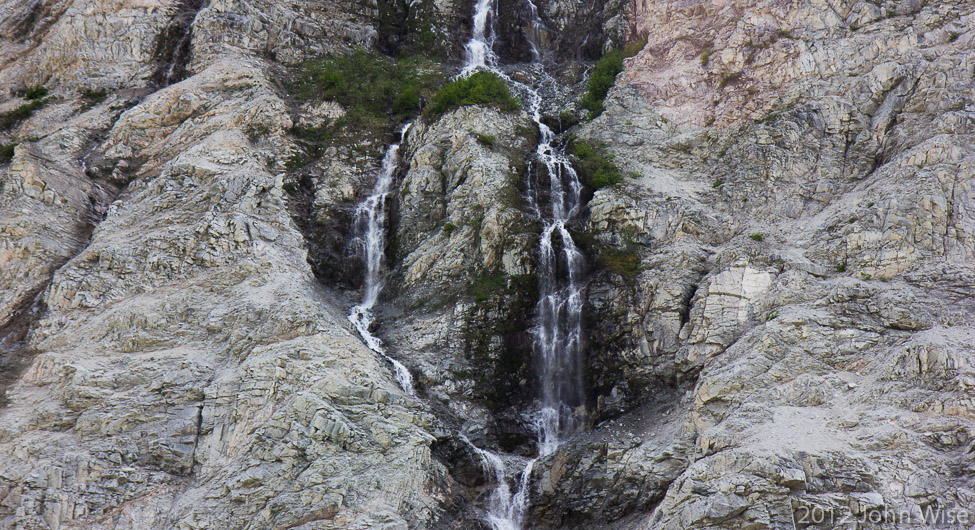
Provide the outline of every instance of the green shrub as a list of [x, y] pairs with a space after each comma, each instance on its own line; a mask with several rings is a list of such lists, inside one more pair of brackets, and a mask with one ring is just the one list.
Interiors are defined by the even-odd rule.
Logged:
[[351, 126], [373, 132], [378, 132], [388, 128], [390, 118], [414, 113], [420, 109], [423, 99], [431, 94], [443, 77], [438, 66], [427, 59], [416, 57], [406, 57], [395, 61], [378, 53], [357, 49], [352, 54], [332, 56], [303, 62], [300, 74], [288, 86], [290, 92], [299, 100], [310, 100], [315, 99], [336, 101], [345, 108], [347, 119], [338, 128]]
[[604, 108], [603, 103], [608, 92], [615, 82], [616, 77], [623, 69], [624, 56], [622, 51], [617, 49], [607, 52], [593, 67], [588, 83], [587, 91], [582, 100], [582, 106], [590, 111], [590, 118], [594, 118], [603, 112]]
[[604, 147], [595, 145], [572, 137], [570, 141], [571, 151], [577, 161], [575, 165], [581, 181], [587, 186], [593, 190], [620, 183], [625, 179], [619, 168], [611, 160]]
[[447, 237], [450, 237], [452, 233], [456, 230], [457, 226], [452, 223], [448, 222], [446, 222], [443, 228], [445, 233], [446, 233]]
[[631, 248], [618, 249], [612, 248], [607, 248], [602, 251], [599, 256], [599, 262], [603, 267], [620, 275], [626, 277], [632, 277], [637, 275], [643, 270], [641, 260], [638, 252]]
[[300, 153], [294, 153], [291, 157], [286, 163], [286, 168], [293, 170], [301, 168], [307, 165], [308, 161], [304, 155]]
[[477, 134], [477, 141], [481, 144], [487, 147], [493, 147], [496, 143], [496, 138], [494, 135], [484, 134]]
[[512, 96], [504, 80], [495, 73], [487, 71], [479, 71], [467, 77], [456, 79], [445, 84], [432, 98], [426, 110], [429, 116], [438, 116], [457, 107], [473, 105], [491, 105], [506, 111], [517, 110], [521, 108], [521, 102], [516, 98]]
[[270, 128], [267, 124], [259, 123], [251, 123], [246, 126], [245, 131], [251, 141], [256, 142], [270, 133]]
[[5, 130], [9, 129], [21, 121], [31, 116], [34, 112], [47, 104], [51, 98], [43, 98], [41, 99], [35, 99], [23, 104], [12, 110], [0, 114], [0, 130]]
[[713, 45], [707, 47], [700, 57], [700, 62], [702, 67], [706, 67], [708, 65], [710, 57], [713, 52]]
[[722, 74], [721, 79], [718, 85], [718, 89], [722, 89], [731, 84], [739, 80], [742, 76], [742, 72], [726, 72]]
[[36, 100], [44, 98], [48, 95], [48, 89], [39, 85], [28, 87], [24, 93], [24, 97], [29, 100]]
[[713, 181], [711, 186], [716, 189], [724, 185], [725, 181], [719, 178], [714, 181]]
[[755, 241], [760, 242], [764, 241], [764, 234], [760, 233], [754, 233], [747, 236], [751, 239]]
[[420, 88], [415, 85], [409, 84], [402, 88], [393, 105], [392, 109], [394, 114], [401, 115], [407, 115], [419, 110], [421, 106]]
[[[345, 121], [344, 119], [340, 119], [332, 124], [328, 124], [316, 127], [309, 127], [296, 125], [291, 130], [292, 134], [299, 138], [307, 142], [325, 142], [332, 139], [335, 135], [337, 130], [341, 128]], [[255, 138], [259, 138], [260, 135], [255, 131]]]
[[496, 294], [500, 294], [505, 292], [507, 288], [507, 278], [503, 273], [478, 276], [470, 283], [470, 290], [477, 302], [485, 302]]
[[563, 130], [567, 129], [579, 123], [580, 119], [575, 113], [568, 110], [563, 110], [559, 116], [560, 128]]
[[644, 36], [639, 40], [633, 41], [625, 45], [623, 49], [623, 54], [624, 58], [628, 58], [633, 57], [637, 54], [644, 49], [648, 42], [648, 37]]
[[105, 89], [98, 89], [98, 90], [86, 88], [82, 90], [81, 96], [87, 101], [89, 105], [94, 105], [100, 103], [106, 99], [107, 93]]
[[12, 143], [0, 144], [0, 163], [7, 163], [11, 161], [13, 157], [15, 148], [18, 144], [15, 142], [10, 142]]

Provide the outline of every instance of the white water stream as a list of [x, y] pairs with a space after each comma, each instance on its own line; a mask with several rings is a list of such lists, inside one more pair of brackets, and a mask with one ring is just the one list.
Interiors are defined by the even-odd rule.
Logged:
[[[375, 319], [373, 310], [383, 286], [382, 272], [385, 254], [386, 204], [399, 162], [400, 143], [394, 143], [387, 149], [374, 187], [370, 195], [356, 209], [353, 225], [353, 244], [357, 254], [364, 257], [366, 268], [362, 301], [351, 310], [348, 318], [356, 328], [369, 348], [379, 354], [393, 365], [398, 383], [407, 392], [411, 394], [415, 393], [411, 374], [404, 365], [387, 354], [379, 338], [371, 333], [370, 328]], [[406, 124], [400, 134], [404, 139], [411, 124]]]
[[[543, 225], [540, 241], [539, 299], [537, 305], [534, 352], [540, 387], [540, 407], [535, 417], [539, 456], [529, 461], [521, 474], [517, 490], [513, 494], [506, 479], [504, 463], [498, 455], [471, 445], [480, 458], [482, 467], [496, 478], [497, 485], [491, 496], [485, 518], [495, 530], [521, 530], [528, 503], [529, 482], [536, 459], [553, 453], [562, 441], [583, 428], [586, 422], [581, 317], [584, 298], [584, 258], [565, 226], [580, 213], [582, 184], [564, 152], [556, 143], [556, 134], [542, 120], [542, 98], [537, 88], [513, 80], [498, 68], [496, 55], [492, 49], [495, 40], [494, 23], [497, 17], [495, 0], [477, 0], [474, 17], [474, 32], [466, 47], [466, 60], [461, 77], [486, 68], [499, 75], [528, 98], [528, 109], [539, 130], [540, 138], [532, 164], [542, 164], [549, 181], [548, 197], [551, 211], [546, 212], [540, 202], [540, 192], [531, 181], [532, 167], [529, 168], [529, 198]], [[543, 28], [536, 6], [528, 0], [534, 33]], [[531, 42], [534, 60], [539, 63], [541, 55], [535, 42]]]

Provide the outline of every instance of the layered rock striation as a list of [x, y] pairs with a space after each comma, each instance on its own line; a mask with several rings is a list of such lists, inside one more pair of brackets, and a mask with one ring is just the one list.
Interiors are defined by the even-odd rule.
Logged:
[[[453, 3], [63, 1], [0, 2], [0, 453], [0, 527], [22, 529], [123, 528], [490, 528], [481, 518], [495, 480], [468, 442], [505, 453], [510, 479], [537, 450], [530, 415], [538, 396], [532, 360], [540, 227], [526, 188], [543, 175], [532, 162], [539, 137], [528, 112], [473, 104], [435, 115], [392, 115], [379, 127], [311, 143], [301, 131], [325, 131], [358, 115], [334, 101], [295, 98], [291, 84], [308, 60], [365, 48], [391, 55], [430, 55], [452, 76], [469, 30], [471, 6]], [[594, 529], [835, 528], [852, 519], [862, 528], [926, 528], [972, 505], [973, 400], [975, 232], [975, 5], [970, 2], [729, 0], [614, 3], [556, 2], [499, 3], [497, 51], [513, 84], [538, 82], [539, 71], [523, 67], [536, 43], [558, 89], [541, 91], [546, 122], [558, 126], [562, 144], [585, 141], [615, 165], [621, 181], [584, 190], [585, 212], [569, 227], [588, 260], [585, 317], [588, 407], [592, 425], [531, 467], [525, 528]], [[388, 364], [365, 346], [344, 315], [357, 298], [358, 266], [347, 250], [352, 210], [371, 188], [383, 149], [405, 120], [415, 120], [405, 137], [389, 214], [386, 285], [374, 331], [415, 376], [417, 396], [401, 391]], [[629, 43], [632, 51], [597, 117], [580, 116], [585, 68], [606, 49]]]

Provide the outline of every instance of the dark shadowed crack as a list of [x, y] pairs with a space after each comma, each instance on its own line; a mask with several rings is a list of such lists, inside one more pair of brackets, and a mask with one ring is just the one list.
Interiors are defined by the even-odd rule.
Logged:
[[30, 364], [36, 352], [27, 345], [27, 336], [32, 324], [38, 320], [46, 311], [46, 306], [43, 299], [43, 293], [48, 285], [45, 285], [29, 294], [21, 304], [13, 312], [13, 316], [4, 326], [0, 327], [0, 407], [4, 407], [10, 403], [6, 393], [8, 388], [15, 383]]
[[199, 404], [197, 412], [195, 433], [193, 449], [191, 453], [190, 464], [190, 474], [193, 475], [197, 470], [196, 454], [202, 434], [203, 418], [203, 411], [206, 397], [204, 391], [204, 397]]
[[180, 0], [177, 7], [177, 12], [171, 21], [158, 37], [156, 48], [154, 55], [158, 63], [157, 68], [151, 79], [159, 86], [164, 87], [184, 79], [186, 74], [186, 66], [191, 52], [192, 36], [192, 26], [197, 14], [208, 5], [208, 0]]

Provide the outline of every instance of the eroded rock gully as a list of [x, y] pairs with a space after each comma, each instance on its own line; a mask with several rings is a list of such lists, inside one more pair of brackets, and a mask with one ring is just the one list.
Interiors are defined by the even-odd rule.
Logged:
[[[352, 210], [372, 186], [388, 136], [332, 146], [301, 169], [290, 162], [300, 150], [293, 125], [334, 120], [343, 110], [324, 104], [319, 116], [290, 99], [286, 81], [305, 60], [362, 48], [436, 55], [450, 74], [457, 73], [471, 29], [472, 3], [230, 2], [189, 3], [116, 0], [30, 2], [0, 1], [0, 114], [29, 105], [41, 85], [49, 91], [35, 110], [6, 115], [0, 145], [18, 145], [0, 160], [0, 314], [5, 400], [0, 410], [0, 527], [23, 529], [122, 528], [485, 528], [497, 481], [472, 446], [496, 451], [514, 492], [526, 460], [536, 454], [534, 427], [525, 413], [538, 406], [532, 328], [536, 317], [539, 221], [526, 200], [528, 166], [540, 138], [528, 105], [518, 112], [473, 105], [418, 119], [405, 139], [390, 206], [386, 282], [374, 331], [417, 380], [417, 396], [401, 391], [387, 362], [368, 349], [345, 317], [357, 294], [358, 268], [347, 252]], [[588, 262], [584, 320], [589, 426], [532, 464], [526, 482], [523, 528], [595, 529], [836, 528], [965, 528], [972, 501], [975, 260], [975, 4], [968, 1], [771, 1], [595, 3], [541, 0], [498, 3], [495, 54], [513, 89], [541, 84], [531, 61], [541, 61], [559, 89], [543, 90], [545, 123], [582, 114], [585, 71], [605, 48], [648, 41], [624, 63], [600, 115], [568, 128], [563, 135], [603, 148], [624, 177], [620, 183], [584, 192], [589, 204], [570, 228]], [[187, 13], [184, 73], [160, 84], [158, 46], [179, 13]]]

